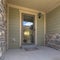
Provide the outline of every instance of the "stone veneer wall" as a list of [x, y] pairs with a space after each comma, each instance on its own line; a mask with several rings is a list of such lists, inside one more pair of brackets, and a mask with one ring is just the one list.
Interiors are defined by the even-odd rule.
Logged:
[[[0, 0], [0, 57], [1, 59], [4, 55], [5, 50], [6, 52], [6, 44], [7, 46], [6, 42], [7, 38], [6, 40], [7, 35], [6, 31], [7, 33], [7, 27], [6, 22], [7, 24], [6, 15], [6, 0]], [[2, 53], [1, 54], [1, 52], [2, 52]]]
[[46, 46], [54, 48], [60, 50], [60, 33], [50, 33], [46, 34]]
[[6, 18], [6, 0], [0, 0], [0, 41], [5, 41], [6, 39], [6, 27], [7, 29], [6, 21], [7, 23]]

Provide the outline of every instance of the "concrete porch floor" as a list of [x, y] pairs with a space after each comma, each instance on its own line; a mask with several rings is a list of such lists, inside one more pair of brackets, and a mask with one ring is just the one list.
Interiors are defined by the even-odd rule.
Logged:
[[6, 54], [5, 53], [5, 57], [4, 60], [60, 60], [60, 51], [47, 47], [40, 47], [40, 49], [38, 50], [30, 51], [26, 51], [22, 49], [12, 49], [8, 50]]

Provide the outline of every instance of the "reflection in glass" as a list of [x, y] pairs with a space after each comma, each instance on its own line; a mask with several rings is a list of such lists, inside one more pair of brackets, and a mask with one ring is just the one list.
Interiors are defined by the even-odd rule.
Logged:
[[30, 34], [30, 32], [28, 31], [24, 31], [24, 35], [29, 36]]
[[23, 14], [23, 44], [34, 44], [34, 30], [33, 32], [34, 28], [34, 16], [32, 15], [27, 14]]
[[31, 22], [23, 21], [23, 26], [30, 26], [34, 24]]

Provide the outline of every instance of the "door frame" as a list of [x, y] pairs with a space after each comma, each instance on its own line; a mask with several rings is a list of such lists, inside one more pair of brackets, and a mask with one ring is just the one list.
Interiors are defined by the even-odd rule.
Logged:
[[34, 21], [35, 25], [35, 39], [34, 37], [35, 41], [35, 45], [37, 45], [37, 13], [32, 12], [28, 10], [28, 11], [23, 10], [19, 10], [20, 12], [20, 48], [22, 45], [22, 13], [34, 15], [35, 17], [35, 23]]

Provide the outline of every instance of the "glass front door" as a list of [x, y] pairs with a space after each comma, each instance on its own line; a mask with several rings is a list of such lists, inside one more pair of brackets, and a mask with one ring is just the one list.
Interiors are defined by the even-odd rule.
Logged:
[[34, 28], [35, 30], [34, 23], [34, 15], [24, 14], [22, 14], [22, 19], [23, 19], [22, 23], [23, 21], [22, 26], [23, 24], [22, 31], [23, 29], [22, 33], [23, 37], [22, 44], [34, 44], [35, 42], [35, 38], [34, 40], [35, 34]]

